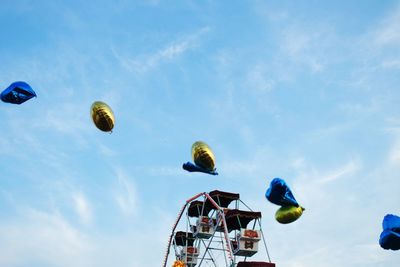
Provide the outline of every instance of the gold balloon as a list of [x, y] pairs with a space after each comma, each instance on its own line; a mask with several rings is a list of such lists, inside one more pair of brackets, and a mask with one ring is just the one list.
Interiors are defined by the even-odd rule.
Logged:
[[283, 224], [287, 224], [295, 221], [300, 217], [305, 209], [303, 207], [299, 206], [300, 207], [292, 206], [283, 206], [277, 210], [275, 214], [275, 217], [278, 222]]
[[91, 116], [93, 121], [97, 128], [103, 131], [107, 132], [111, 132], [114, 126], [114, 122], [115, 120], [113, 112], [109, 106], [105, 103], [100, 101], [97, 101], [92, 104], [91, 109]]
[[192, 146], [192, 158], [196, 165], [200, 166], [201, 167], [210, 171], [214, 171], [215, 169], [215, 157], [210, 147], [205, 143], [201, 141], [196, 141]]

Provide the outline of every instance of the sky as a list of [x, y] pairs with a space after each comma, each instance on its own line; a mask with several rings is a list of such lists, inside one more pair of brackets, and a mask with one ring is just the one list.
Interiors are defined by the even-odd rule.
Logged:
[[[263, 215], [262, 223], [271, 259], [280, 267], [399, 267], [400, 252], [383, 250], [378, 243], [383, 217], [388, 213], [400, 215], [400, 1], [224, 1], [104, 0], [92, 1], [0, 0], [0, 87], [5, 89], [14, 81], [28, 81], [38, 96], [20, 105], [0, 104], [0, 266], [17, 267], [113, 267], [161, 266], [171, 228], [180, 209], [187, 199], [200, 192], [218, 190], [240, 193], [242, 200]], [[266, 201], [264, 194], [274, 176], [286, 179], [299, 203], [307, 209], [299, 220], [289, 225], [280, 225], [273, 217], [278, 207]], [[182, 163], [191, 160], [190, 147], [196, 140], [203, 140], [211, 146], [216, 156], [217, 176], [186, 172], [181, 169]], [[97, 100], [108, 102], [117, 119], [112, 135], [99, 131], [90, 120], [90, 105]]]

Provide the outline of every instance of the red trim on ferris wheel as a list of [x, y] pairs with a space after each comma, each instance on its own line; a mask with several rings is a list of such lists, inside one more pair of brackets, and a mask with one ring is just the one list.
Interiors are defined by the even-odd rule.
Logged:
[[169, 238], [167, 247], [167, 251], [164, 258], [163, 267], [166, 267], [167, 262], [170, 249], [170, 247], [174, 232], [178, 224], [178, 223], [182, 216], [185, 209], [188, 204], [188, 202], [186, 202], [181, 209], [175, 222], [173, 226], [171, 234]]
[[225, 241], [226, 239], [226, 244], [229, 258], [232, 260], [233, 260], [233, 255], [232, 257], [233, 252], [231, 244], [230, 245], [229, 235], [226, 222], [225, 217], [223, 213], [219, 213], [221, 214], [219, 216], [221, 217], [223, 226]]
[[186, 199], [186, 203], [188, 203], [196, 199], [202, 195], [206, 194], [207, 193], [200, 193], [198, 194], [187, 200]]
[[205, 197], [211, 202], [216, 209], [221, 210], [222, 210], [220, 206], [206, 193], [204, 193]]

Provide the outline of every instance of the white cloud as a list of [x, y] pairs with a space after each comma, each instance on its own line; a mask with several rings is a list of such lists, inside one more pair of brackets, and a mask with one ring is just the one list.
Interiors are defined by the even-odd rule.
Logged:
[[[342, 246], [339, 242], [322, 247], [317, 247], [314, 249], [296, 257], [288, 258], [281, 262], [284, 266], [295, 267], [299, 267], [316, 266], [320, 267], [344, 265], [373, 267], [374, 266], [383, 266], [382, 263], [390, 257], [381, 252], [377, 252], [377, 244], [356, 244], [350, 247], [346, 246], [343, 242]], [[363, 255], [363, 257], [354, 257], [354, 255]], [[309, 250], [313, 246], [308, 246]]]
[[119, 154], [118, 153], [118, 152], [108, 146], [107, 146], [102, 143], [98, 143], [97, 146], [99, 150], [100, 153], [105, 156], [110, 157], [114, 157]]
[[[182, 175], [183, 171], [181, 167], [178, 165], [174, 166], [154, 166], [148, 169], [147, 170], [148, 173], [153, 176], [172, 176], [176, 177], [177, 176]], [[183, 161], [182, 164], [184, 163]]]
[[248, 73], [246, 78], [245, 85], [250, 91], [253, 90], [260, 93], [267, 92], [268, 92], [274, 89], [275, 83], [274, 79], [272, 79], [272, 73], [268, 73], [268, 72], [265, 66], [259, 64], [259, 65], [254, 66]]
[[400, 129], [398, 128], [394, 129], [390, 130], [393, 131], [396, 133], [396, 137], [394, 141], [392, 142], [391, 147], [388, 154], [388, 163], [392, 165], [392, 166], [396, 166], [400, 167]]
[[281, 45], [282, 55], [295, 63], [299, 63], [306, 66], [314, 73], [322, 72], [327, 67], [325, 66], [336, 60], [333, 56], [331, 48], [337, 43], [336, 36], [332, 30], [328, 27], [319, 26], [316, 28], [309, 29], [304, 26], [294, 25], [296, 26], [286, 26], [284, 30], [279, 35]]
[[397, 142], [393, 147], [390, 152], [389, 159], [392, 164], [399, 165], [400, 167], [400, 142]]
[[400, 43], [400, 6], [396, 8], [395, 7], [394, 11], [385, 18], [382, 21], [380, 25], [376, 31], [375, 32], [375, 38], [372, 39], [374, 43], [381, 46], [390, 45], [399, 45]]
[[75, 192], [72, 197], [74, 202], [74, 206], [76, 211], [79, 216], [82, 223], [86, 224], [90, 224], [92, 221], [92, 210], [90, 204], [83, 193], [81, 192]]
[[388, 153], [387, 158], [385, 159], [388, 165], [394, 167], [400, 167], [400, 119], [396, 117], [390, 117], [385, 120], [388, 126], [387, 126], [385, 130], [393, 139], [390, 145], [390, 147]]
[[235, 177], [240, 177], [247, 176], [254, 173], [261, 172], [264, 167], [257, 162], [256, 161], [248, 160], [244, 161], [236, 160], [231, 160], [223, 162], [222, 162], [219, 167], [220, 167], [222, 173], [228, 177], [234, 178]]
[[137, 194], [136, 189], [134, 185], [131, 181], [131, 178], [127, 176], [127, 175], [123, 170], [119, 168], [115, 168], [116, 175], [118, 180], [117, 191], [115, 194], [115, 200], [122, 213], [127, 216], [136, 214], [138, 210], [137, 198]]
[[360, 170], [361, 166], [360, 162], [357, 160], [351, 159], [350, 161], [339, 167], [335, 169], [330, 171], [319, 178], [319, 182], [321, 183], [325, 183], [335, 181], [335, 180], [347, 177], [356, 173], [356, 171]]
[[[339, 136], [346, 134], [353, 129], [354, 129], [355, 125], [355, 121], [349, 121], [351, 122], [346, 122], [335, 124], [330, 124], [329, 126], [321, 127], [313, 129], [305, 134], [305, 138], [309, 140], [326, 142], [326, 140], [328, 140], [332, 138], [336, 138]], [[346, 107], [349, 108], [351, 107]]]
[[209, 27], [204, 27], [195, 33], [187, 36], [179, 40], [172, 43], [150, 55], [148, 54], [136, 56], [134, 59], [130, 59], [123, 56], [118, 52], [116, 48], [112, 47], [111, 49], [115, 57], [120, 63], [123, 66], [130, 71], [136, 71], [134, 72], [144, 73], [156, 67], [164, 62], [170, 61], [179, 56], [183, 54], [189, 50], [194, 48], [199, 45], [199, 40], [203, 35], [209, 31]]
[[75, 228], [58, 213], [48, 213], [32, 209], [23, 210], [23, 214], [17, 219], [10, 221], [1, 220], [0, 225], [0, 266], [20, 266], [29, 263], [37, 263], [42, 266], [88, 266], [86, 261], [83, 256], [91, 251], [93, 247], [87, 237]]
[[[318, 209], [318, 212], [325, 213], [325, 207], [329, 206], [335, 202], [335, 192], [330, 190], [338, 186], [340, 180], [348, 179], [347, 184], [355, 180], [362, 169], [362, 164], [360, 158], [350, 158], [348, 161], [337, 166], [322, 168], [312, 162], [307, 161], [305, 158], [301, 157], [293, 160], [291, 165], [294, 171], [292, 181], [294, 181], [290, 185], [293, 190], [297, 200], [307, 208], [307, 206], [312, 206], [312, 209]], [[353, 196], [352, 194], [348, 194], [345, 196], [349, 199], [342, 199], [342, 201], [350, 201]], [[326, 203], [322, 206], [318, 206], [318, 203]]]
[[[370, 75], [374, 76], [376, 71], [382, 70], [385, 71], [392, 69], [399, 69], [400, 65], [399, 49], [400, 41], [400, 5], [392, 10], [377, 23], [372, 26], [358, 41], [358, 50], [362, 51], [361, 58], [361, 62], [365, 65], [361, 66], [361, 71], [368, 72], [364, 75]], [[367, 79], [367, 83], [371, 80]]]
[[[173, 216], [167, 212], [155, 209], [144, 217], [150, 221], [143, 220], [131, 222], [133, 226], [126, 230], [118, 231], [109, 235], [105, 231], [93, 233], [89, 228], [80, 228], [73, 225], [61, 212], [47, 212], [29, 208], [19, 210], [17, 206], [18, 212], [17, 217], [0, 220], [0, 266], [15, 267], [19, 266], [64, 267], [74, 266], [79, 267], [95, 266], [102, 267], [119, 266], [123, 267], [146, 266], [156, 266], [161, 263], [166, 243], [173, 221]], [[160, 224], [148, 223], [155, 221], [161, 222]], [[160, 252], [154, 254], [154, 250]]]
[[347, 102], [339, 104], [338, 107], [341, 110], [350, 115], [356, 115], [354, 114], [363, 115], [368, 115], [373, 114], [377, 112], [379, 112], [382, 107], [382, 100], [378, 97], [374, 97], [376, 98], [371, 98], [369, 102], [367, 103], [361, 103], [355, 102], [357, 103], [351, 103]]
[[59, 132], [64, 134], [71, 135], [77, 138], [81, 138], [81, 132], [88, 132], [90, 123], [89, 107], [85, 105], [76, 105], [67, 103], [48, 109], [45, 114], [44, 119], [36, 122], [36, 126], [43, 128], [55, 130]]
[[394, 59], [396, 60], [389, 59], [391, 60], [385, 60], [381, 63], [381, 67], [385, 69], [400, 69], [400, 59]]

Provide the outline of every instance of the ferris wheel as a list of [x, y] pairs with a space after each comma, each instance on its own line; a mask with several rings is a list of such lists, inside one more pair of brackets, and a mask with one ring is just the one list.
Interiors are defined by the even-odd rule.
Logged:
[[[208, 193], [200, 193], [187, 200], [180, 211], [174, 224], [170, 235], [168, 241], [167, 249], [162, 267], [205, 267], [209, 266], [218, 267], [275, 267], [275, 264], [271, 262], [261, 224], [261, 212], [254, 211], [241, 200], [239, 194], [215, 190]], [[266, 257], [266, 261], [251, 261], [251, 257], [260, 251], [265, 251]]]

